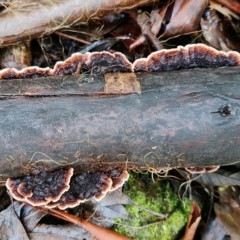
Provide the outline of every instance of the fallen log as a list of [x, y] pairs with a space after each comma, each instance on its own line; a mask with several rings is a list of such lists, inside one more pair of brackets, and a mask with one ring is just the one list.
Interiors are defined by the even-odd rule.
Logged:
[[100, 170], [108, 170], [116, 168], [157, 171], [163, 168], [171, 168], [191, 166], [206, 166], [223, 165], [237, 163], [240, 158], [240, 101], [240, 67], [226, 67], [213, 69], [196, 69], [155, 73], [117, 73], [101, 75], [88, 75], [56, 76], [45, 78], [0, 80], [0, 97], [1, 101], [0, 116], [0, 172], [1, 180], [28, 172], [34, 172], [35, 168], [44, 167], [50, 169], [69, 166], [73, 167], [76, 172]]

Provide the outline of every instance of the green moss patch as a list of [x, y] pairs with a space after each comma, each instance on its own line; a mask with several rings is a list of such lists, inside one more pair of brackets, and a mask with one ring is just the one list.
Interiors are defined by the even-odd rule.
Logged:
[[153, 239], [170, 240], [175, 239], [181, 230], [185, 226], [190, 210], [191, 202], [187, 199], [181, 202], [177, 194], [173, 190], [169, 182], [167, 181], [161, 181], [157, 183], [154, 183], [149, 175], [132, 174], [126, 185], [125, 192], [135, 203], [135, 205], [127, 205], [126, 208], [129, 214], [128, 219], [116, 219], [116, 231], [122, 234], [137, 240], [148, 239]]

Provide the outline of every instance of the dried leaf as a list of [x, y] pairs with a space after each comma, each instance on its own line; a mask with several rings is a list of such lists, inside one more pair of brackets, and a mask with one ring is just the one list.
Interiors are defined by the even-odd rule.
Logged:
[[169, 37], [181, 35], [195, 31], [199, 28], [199, 23], [202, 15], [209, 1], [205, 0], [197, 1], [179, 0], [175, 0], [170, 21], [170, 23], [166, 22], [166, 27], [164, 33], [159, 37], [164, 38], [169, 38]]
[[[20, 220], [19, 221], [20, 212], [24, 205], [18, 202], [14, 202], [14, 204], [9, 206], [8, 208], [0, 213], [0, 232], [1, 240], [10, 240], [8, 239], [15, 240], [20, 240], [18, 239], [25, 240], [29, 240], [28, 236]], [[21, 236], [21, 238], [18, 237]]]
[[227, 17], [220, 17], [217, 12], [213, 9], [206, 9], [204, 13], [203, 18], [201, 18], [201, 26], [203, 35], [206, 40], [209, 44], [210, 45], [217, 49], [222, 50], [227, 52], [228, 51], [233, 50], [240, 51], [240, 37], [232, 25], [232, 24], [231, 20]]
[[84, 229], [77, 226], [73, 224], [59, 225], [54, 225], [38, 224], [36, 227], [29, 235], [31, 238], [31, 240], [40, 240], [44, 239], [51, 240], [51, 239], [56, 240], [63, 240], [61, 239], [68, 240], [77, 240], [81, 239], [92, 240], [94, 239], [90, 233]]
[[[53, 233], [48, 234], [42, 233], [30, 233], [29, 236], [31, 240], [40, 240], [44, 239], [53, 240], [77, 240], [77, 238], [63, 237], [56, 234], [51, 234]], [[83, 239], [90, 240], [89, 238], [85, 238]], [[59, 229], [61, 228], [60, 226]], [[54, 227], [53, 225], [52, 227]]]
[[230, 204], [224, 203], [220, 203], [222, 204], [214, 204], [214, 209], [217, 216], [221, 221], [229, 234], [231, 236], [232, 240], [239, 240], [240, 232], [240, 221], [239, 223], [240, 215], [240, 208], [234, 208], [229, 205]]
[[[234, 173], [222, 170], [217, 170], [219, 171], [212, 173], [208, 173], [208, 172], [201, 174], [198, 178], [197, 176], [196, 181], [209, 186], [229, 186], [233, 185], [240, 186], [240, 173]], [[193, 178], [196, 177], [194, 174]]]
[[128, 213], [126, 209], [121, 205], [114, 205], [116, 206], [112, 206], [106, 207], [100, 206], [96, 209], [97, 213], [102, 217], [100, 218], [107, 218], [114, 219], [119, 218], [126, 219], [128, 215]]
[[201, 219], [201, 216], [200, 209], [196, 202], [193, 202], [192, 205], [192, 207], [190, 215], [188, 219], [188, 222], [186, 228], [184, 237], [180, 240], [192, 240], [194, 237], [199, 223]]
[[[130, 204], [132, 203], [130, 199], [123, 193], [121, 188], [116, 190], [115, 191], [109, 192], [105, 198], [99, 202], [93, 199], [83, 205], [83, 208], [85, 205], [88, 209], [90, 205], [92, 209], [92, 210], [101, 222], [106, 222], [109, 217], [109, 222], [112, 222], [112, 219], [119, 218], [123, 218], [123, 219], [127, 218], [128, 214], [127, 210], [121, 205], [124, 204]], [[105, 226], [105, 227], [109, 227], [109, 224]]]
[[120, 188], [116, 190], [108, 193], [108, 194], [100, 203], [101, 206], [109, 206], [121, 204], [131, 204], [131, 201], [128, 196], [127, 196], [122, 192], [122, 188]]
[[31, 206], [25, 205], [22, 210], [21, 215], [21, 219], [24, 225], [26, 230], [29, 232], [30, 232], [35, 228], [38, 223], [38, 222], [47, 214]]
[[216, 217], [214, 220], [210, 221], [204, 234], [204, 236], [202, 236], [202, 240], [221, 240], [225, 239], [227, 240], [226, 235], [228, 235], [228, 234], [222, 224], [220, 220]]
[[238, 0], [230, 0], [232, 1], [226, 0], [215, 0], [213, 1], [217, 2], [223, 6], [224, 6], [237, 13], [240, 14], [240, 1]]
[[214, 205], [214, 209], [217, 216], [220, 220], [230, 236], [231, 236], [231, 239], [235, 240], [239, 240], [240, 232], [240, 220], [239, 222], [240, 215], [239, 194], [239, 188], [227, 187], [223, 188], [219, 188], [219, 203], [215, 203]]

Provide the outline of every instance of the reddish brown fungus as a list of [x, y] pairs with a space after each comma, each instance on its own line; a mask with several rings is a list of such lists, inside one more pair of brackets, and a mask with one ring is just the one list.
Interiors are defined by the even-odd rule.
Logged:
[[36, 67], [32, 66], [34, 67], [28, 67], [23, 69], [18, 72], [18, 78], [24, 79], [25, 78], [31, 78], [44, 77], [51, 76], [51, 72], [50, 68], [44, 68]]
[[27, 175], [22, 178], [14, 179], [7, 179], [6, 186], [14, 198], [21, 201], [25, 201], [29, 203], [34, 206], [38, 206], [47, 204], [48, 202], [53, 201], [53, 202], [58, 201], [62, 194], [69, 189], [70, 180], [73, 174], [73, 170], [71, 167], [70, 169], [60, 170], [50, 173], [46, 171], [42, 171], [36, 175]]
[[221, 166], [213, 166], [211, 167], [206, 167], [206, 172], [213, 172], [217, 171], [220, 167]]
[[186, 167], [185, 169], [192, 174], [198, 174], [208, 172], [214, 172], [218, 170], [220, 166], [212, 166], [210, 167]]
[[6, 186], [10, 193], [13, 198], [19, 201], [24, 201], [25, 197], [23, 196], [19, 193], [18, 193], [17, 189], [18, 187], [21, 183], [21, 179], [14, 179], [8, 178], [6, 182]]
[[54, 67], [54, 68], [51, 73], [51, 75], [55, 76], [56, 75], [70, 75], [80, 73], [81, 69], [82, 61], [82, 54], [78, 53], [75, 53], [69, 58], [63, 62], [57, 62]]
[[174, 49], [155, 51], [146, 58], [138, 59], [132, 65], [123, 54], [118, 52], [113, 54], [105, 51], [101, 52], [85, 53], [86, 54], [75, 53], [69, 58], [62, 62], [58, 62], [53, 69], [34, 67], [27, 67], [19, 71], [13, 68], [7, 68], [0, 71], [0, 79], [29, 78], [48, 76], [67, 75], [79, 73], [98, 74], [103, 74], [113, 72], [154, 72], [193, 68], [197, 68], [195, 67], [204, 68], [228, 66], [240, 66], [240, 53], [232, 51], [226, 53], [222, 51], [219, 51], [213, 48], [203, 44], [192, 44], [184, 47], [180, 46]]
[[113, 170], [106, 174], [112, 179], [112, 186], [110, 190], [110, 191], [114, 191], [116, 189], [120, 187], [124, 184], [124, 182], [128, 180], [129, 176], [128, 172], [125, 170], [121, 171], [117, 170]]
[[102, 199], [106, 195], [108, 191], [112, 191], [122, 186], [129, 176], [128, 172], [125, 170], [113, 170], [106, 173], [99, 172], [89, 173], [85, 173], [73, 176], [70, 185], [70, 189], [62, 195], [58, 202], [58, 205], [53, 203], [48, 204], [47, 207], [52, 208], [57, 206], [61, 209], [71, 208], [76, 206], [85, 201], [93, 197], [98, 201]]
[[12, 179], [10, 178], [7, 180], [6, 185], [13, 197], [17, 200], [27, 202], [34, 206], [39, 206], [44, 205], [49, 208], [59, 207], [61, 209], [65, 209], [70, 207], [74, 207], [91, 198], [95, 198], [98, 202], [106, 195], [108, 191], [111, 191], [123, 185], [126, 180], [128, 179], [129, 175], [127, 171], [113, 170], [106, 173], [101, 172], [83, 173], [73, 176], [73, 170], [71, 167], [70, 169], [60, 170], [51, 173], [43, 171], [36, 175], [28, 175], [21, 178]]
[[26, 183], [28, 182], [22, 182], [18, 185], [17, 190], [17, 192], [24, 197], [31, 197], [33, 194], [32, 188], [31, 186]]
[[0, 71], [0, 79], [16, 79], [20, 77], [18, 77], [19, 75], [19, 71], [17, 69], [11, 68], [7, 68]]
[[232, 51], [227, 53], [215, 49], [207, 46], [203, 44], [193, 44], [183, 47], [179, 46], [177, 49], [163, 50], [158, 51], [151, 54], [146, 58], [137, 60], [133, 63], [133, 67], [135, 72], [154, 72], [174, 70], [189, 68], [195, 68], [197, 67], [202, 68], [206, 68], [228, 66], [240, 66], [240, 54]]
[[83, 63], [83, 67], [82, 71], [91, 74], [103, 74], [113, 72], [132, 72], [132, 64], [128, 61], [124, 55], [120, 53], [116, 53], [112, 54], [109, 52], [104, 51], [102, 52], [98, 52], [88, 53], [88, 59], [84, 62]]
[[[112, 185], [112, 180], [105, 175], [104, 173], [100, 172], [95, 172], [93, 173], [84, 173], [76, 175], [73, 176], [70, 183], [70, 189], [62, 195], [58, 202], [58, 207], [61, 209], [65, 209], [70, 207], [74, 207], [87, 200], [93, 197], [98, 200], [102, 199], [110, 189]], [[50, 204], [49, 207], [52, 207], [52, 204]]]
[[194, 174], [198, 174], [206, 172], [206, 171], [205, 167], [185, 167], [185, 168], [189, 173]]

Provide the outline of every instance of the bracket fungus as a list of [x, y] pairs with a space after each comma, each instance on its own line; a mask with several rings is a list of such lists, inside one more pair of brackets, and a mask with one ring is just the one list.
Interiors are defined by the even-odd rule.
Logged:
[[70, 180], [73, 174], [73, 169], [71, 168], [69, 169], [61, 170], [54, 172], [41, 171], [39, 174], [33, 175], [27, 175], [22, 178], [12, 179], [8, 178], [6, 182], [6, 186], [10, 193], [15, 199], [20, 201], [24, 201], [34, 206], [39, 206], [44, 205], [51, 201], [55, 202], [58, 201], [62, 194], [68, 190], [69, 186]]
[[217, 171], [220, 167], [221, 166], [213, 166], [209, 167], [185, 167], [185, 170], [192, 174], [198, 174], [208, 172], [213, 172]]
[[113, 170], [107, 173], [108, 177], [110, 177], [112, 181], [112, 185], [110, 191], [113, 191], [120, 187], [124, 184], [124, 182], [128, 180], [129, 176], [128, 172], [125, 170], [124, 170], [121, 172], [117, 170]]
[[162, 50], [155, 52], [151, 53], [147, 58], [143, 59], [138, 59], [133, 63], [133, 67], [135, 72], [152, 72], [167, 71], [183, 69], [194, 68], [211, 68], [227, 66], [240, 66], [240, 54], [237, 52], [231, 51], [227, 53], [222, 51], [219, 51], [211, 47], [209, 47], [203, 44], [191, 44], [184, 47], [180, 46], [176, 49]]
[[203, 44], [191, 44], [184, 47], [180, 46], [174, 49], [156, 51], [152, 53], [146, 58], [137, 59], [133, 64], [129, 62], [125, 56], [121, 52], [111, 53], [106, 51], [80, 54], [81, 53], [75, 53], [70, 57], [64, 61], [56, 63], [53, 69], [48, 68], [30, 67], [23, 68], [21, 71], [14, 68], [6, 68], [0, 71], [0, 79], [15, 79], [43, 77], [62, 75], [69, 75], [82, 73], [91, 74], [102, 74], [114, 72], [155, 72], [194, 68], [208, 68], [228, 66], [240, 66], [240, 53], [233, 51], [226, 52], [220, 51]]
[[106, 173], [100, 172], [84, 173], [73, 175], [73, 167], [68, 169], [63, 169], [53, 172], [48, 172], [44, 170], [35, 175], [27, 175], [21, 178], [12, 179], [12, 178], [7, 179], [6, 186], [13, 198], [19, 201], [27, 202], [33, 206], [44, 206], [48, 208], [52, 208], [57, 207], [61, 209], [72, 208], [89, 199], [94, 198], [98, 201], [102, 199], [109, 191], [112, 191], [122, 186], [129, 176], [128, 172], [126, 170], [120, 171], [115, 169]]

